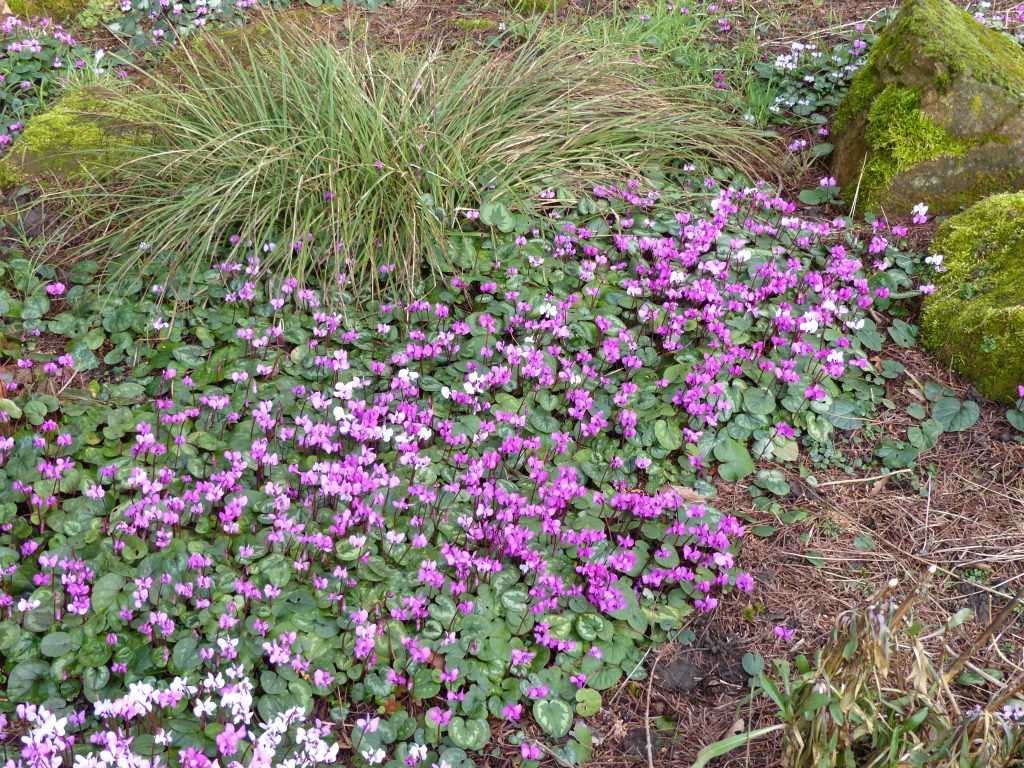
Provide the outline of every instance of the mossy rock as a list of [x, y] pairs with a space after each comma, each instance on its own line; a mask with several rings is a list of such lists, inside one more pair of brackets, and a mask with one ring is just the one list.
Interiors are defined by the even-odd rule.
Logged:
[[946, 221], [940, 228], [931, 246], [932, 254], [942, 254], [946, 271], [938, 276], [935, 293], [925, 299], [922, 326], [925, 344], [942, 360], [971, 381], [982, 395], [998, 401], [1011, 402], [1017, 395], [1017, 385], [1024, 383], [1024, 191], [992, 196]]
[[58, 184], [88, 175], [100, 175], [127, 159], [129, 148], [146, 140], [146, 132], [110, 90], [97, 86], [71, 88], [47, 110], [32, 117], [11, 149], [0, 161], [0, 187], [7, 189], [19, 183], [35, 182], [41, 186]]
[[850, 200], [859, 187], [858, 209], [903, 216], [918, 202], [926, 202], [934, 213], [953, 213], [993, 193], [1024, 189], [1024, 50], [1006, 35], [978, 24], [970, 15], [947, 0], [907, 0], [895, 20], [883, 31], [864, 68], [856, 75], [835, 119], [835, 174]]
[[8, 0], [7, 5], [12, 14], [25, 18], [34, 17], [49, 18], [61, 22], [70, 20], [77, 16], [86, 6], [89, 0]]

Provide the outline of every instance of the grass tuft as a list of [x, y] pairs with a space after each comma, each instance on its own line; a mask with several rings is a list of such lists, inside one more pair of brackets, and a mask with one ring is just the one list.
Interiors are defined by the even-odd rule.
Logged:
[[382, 268], [392, 264], [392, 278], [412, 290], [424, 275], [443, 267], [445, 232], [484, 195], [524, 210], [536, 189], [558, 185], [574, 187], [637, 173], [646, 162], [702, 162], [724, 164], [753, 173], [768, 152], [756, 129], [735, 123], [725, 111], [710, 104], [702, 87], [654, 85], [643, 68], [614, 46], [580, 48], [563, 38], [546, 34], [511, 51], [397, 51], [351, 43], [341, 49], [282, 22], [269, 22], [266, 32], [226, 43], [209, 42], [184, 50], [172, 72], [154, 76], [126, 97], [154, 137], [113, 172], [56, 194], [66, 211], [58, 236], [75, 240], [76, 256], [119, 256], [118, 269], [136, 274], [142, 260], [164, 259], [168, 270], [197, 272], [208, 267], [208, 255], [232, 233], [246, 242], [278, 241], [263, 266], [308, 280], [346, 273], [360, 289], [378, 288]]

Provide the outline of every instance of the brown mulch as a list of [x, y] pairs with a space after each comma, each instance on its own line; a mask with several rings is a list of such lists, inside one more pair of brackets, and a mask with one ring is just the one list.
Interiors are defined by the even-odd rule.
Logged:
[[[772, 707], [762, 699], [751, 707], [746, 700], [746, 677], [735, 673], [736, 662], [747, 650], [769, 659], [814, 652], [827, 638], [839, 615], [860, 605], [891, 577], [910, 587], [918, 582], [931, 564], [939, 569], [932, 585], [915, 610], [915, 618], [928, 630], [940, 627], [959, 609], [972, 608], [976, 618], [947, 635], [945, 648], [935, 639], [927, 645], [935, 660], [949, 659], [966, 648], [978, 631], [1024, 584], [1024, 447], [1006, 420], [1004, 408], [977, 399], [982, 415], [972, 429], [943, 435], [936, 446], [920, 456], [913, 471], [873, 479], [888, 472], [874, 465], [856, 475], [840, 469], [820, 471], [803, 462], [816, 481], [816, 486], [790, 467], [783, 467], [793, 491], [780, 502], [785, 513], [799, 512], [803, 519], [785, 524], [770, 512], [756, 509], [746, 486], [720, 484], [712, 505], [744, 517], [754, 526], [773, 526], [774, 532], [763, 538], [748, 533], [739, 558], [759, 582], [752, 596], [735, 596], [714, 615], [692, 629], [698, 638], [691, 646], [671, 645], [650, 654], [647, 669], [658, 659], [654, 686], [641, 682], [628, 685], [616, 705], [596, 727], [610, 735], [596, 751], [596, 766], [647, 765], [645, 719], [648, 696], [652, 721], [662, 715], [674, 723], [672, 731], [658, 732], [657, 768], [688, 768], [701, 748], [738, 730], [772, 724]], [[905, 412], [906, 405], [921, 401], [926, 380], [950, 387], [962, 400], [974, 397], [969, 387], [921, 351], [896, 348], [886, 354], [903, 362], [910, 375], [891, 383], [887, 395], [895, 406], [852, 433], [836, 433], [845, 461], [869, 460], [882, 438], [902, 439], [916, 421]], [[1024, 618], [1023, 614], [974, 654], [973, 668], [1009, 677], [1024, 673]], [[775, 734], [714, 762], [715, 767], [767, 768], [778, 765], [780, 740]], [[697, 682], [686, 691], [672, 690], [661, 672], [678, 658], [695, 668]], [[972, 682], [954, 688], [965, 707], [988, 700], [996, 687]], [[797, 631], [791, 647], [774, 638], [773, 628], [781, 623]], [[643, 744], [639, 754], [634, 745], [638, 737]]]

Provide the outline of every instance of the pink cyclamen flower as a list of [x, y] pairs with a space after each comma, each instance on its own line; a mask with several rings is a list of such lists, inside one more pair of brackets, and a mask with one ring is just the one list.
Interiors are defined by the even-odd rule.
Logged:
[[62, 283], [58, 282], [47, 284], [46, 288], [46, 292], [49, 296], [54, 297], [60, 296], [64, 294], [66, 290], [66, 286]]
[[219, 753], [223, 756], [233, 756], [238, 750], [239, 742], [246, 736], [246, 730], [244, 726], [237, 728], [233, 723], [229, 723], [225, 727], [223, 731], [216, 737], [216, 741]]
[[530, 742], [523, 742], [520, 746], [521, 757], [526, 760], [538, 760], [542, 757], [543, 753], [539, 746]]
[[788, 643], [793, 641], [795, 636], [795, 629], [782, 625], [778, 625], [773, 628], [773, 633], [776, 638]]

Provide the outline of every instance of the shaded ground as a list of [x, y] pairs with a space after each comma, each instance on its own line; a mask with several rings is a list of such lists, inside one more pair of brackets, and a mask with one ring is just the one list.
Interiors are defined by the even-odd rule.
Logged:
[[[1024, 445], [1016, 441], [1002, 408], [980, 401], [982, 415], [974, 429], [943, 435], [936, 447], [922, 455], [915, 470], [873, 480], [885, 470], [872, 469], [856, 477], [841, 471], [813, 472], [819, 484], [815, 489], [790, 468], [786, 475], [793, 490], [781, 506], [801, 519], [785, 525], [769, 512], [756, 510], [745, 486], [720, 484], [716, 506], [743, 515], [755, 526], [772, 526], [775, 532], [763, 538], [751, 534], [745, 541], [739, 558], [758, 578], [758, 587], [748, 601], [735, 600], [694, 630], [698, 639], [692, 646], [670, 646], [649, 655], [648, 670], [657, 662], [654, 686], [645, 682], [628, 685], [602, 725], [609, 737], [597, 752], [597, 765], [647, 764], [644, 722], [648, 699], [652, 721], [661, 715], [676, 722], [672, 730], [654, 734], [663, 751], [657, 766], [690, 766], [700, 748], [741, 728], [771, 723], [771, 708], [762, 704], [749, 711], [744, 701], [747, 681], [739, 659], [748, 651], [770, 657], [813, 652], [827, 637], [839, 614], [860, 605], [876, 588], [894, 576], [911, 585], [934, 563], [939, 576], [915, 615], [927, 629], [943, 625], [950, 615], [965, 607], [973, 610], [977, 617], [948, 637], [949, 645], [929, 647], [936, 659], [954, 656], [967, 646], [979, 627], [1024, 585]], [[914, 422], [903, 407], [917, 399], [915, 380], [945, 383], [962, 398], [971, 398], [971, 390], [919, 350], [886, 350], [905, 364], [912, 377], [895, 382], [887, 395], [899, 406], [845, 438], [844, 454], [868, 456], [884, 434], [900, 438]], [[954, 688], [966, 704], [987, 700], [995, 688], [984, 676], [1021, 674], [1020, 650], [1024, 645], [1023, 615], [981, 648], [969, 670], [976, 682]], [[777, 766], [778, 740], [765, 739], [716, 762], [716, 766]], [[772, 629], [780, 623], [796, 629], [796, 639], [790, 647], [775, 638]]]

